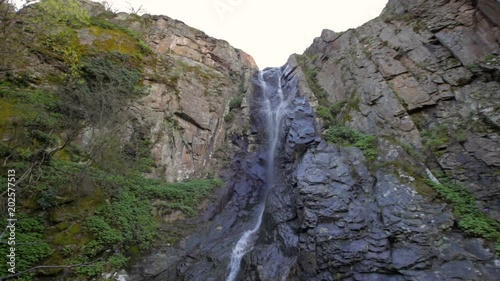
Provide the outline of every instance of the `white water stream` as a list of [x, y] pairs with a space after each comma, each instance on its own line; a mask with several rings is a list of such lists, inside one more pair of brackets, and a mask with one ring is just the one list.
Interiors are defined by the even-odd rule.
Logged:
[[[253, 228], [244, 232], [233, 249], [229, 266], [229, 273], [226, 281], [234, 281], [240, 269], [241, 261], [244, 255], [252, 249], [262, 222], [268, 190], [274, 185], [274, 166], [276, 155], [276, 151], [278, 144], [280, 132], [279, 131], [282, 118], [286, 112], [288, 101], [284, 98], [281, 79], [282, 73], [279, 68], [272, 68], [260, 72], [258, 76], [258, 83], [262, 90], [263, 98], [261, 106], [267, 121], [266, 127], [268, 139], [267, 142], [268, 147], [267, 150], [268, 154], [266, 168], [266, 186], [264, 199], [257, 207], [257, 220]], [[271, 76], [268, 83], [264, 76]]]

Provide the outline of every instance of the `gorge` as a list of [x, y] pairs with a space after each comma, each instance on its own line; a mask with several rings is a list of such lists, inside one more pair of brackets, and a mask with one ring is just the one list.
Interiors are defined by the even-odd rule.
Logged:
[[[499, 280], [500, 268], [500, 2], [492, 0], [390, 0], [380, 16], [357, 28], [338, 33], [324, 29], [303, 54], [293, 54], [282, 67], [259, 70], [250, 55], [167, 16], [113, 14], [94, 2], [81, 1], [91, 20], [85, 24], [65, 26], [57, 40], [45, 40], [39, 47], [27, 41], [37, 29], [26, 30], [27, 61], [10, 61], [2, 56], [0, 94], [1, 171], [18, 168], [20, 192], [19, 206], [27, 223], [19, 230], [31, 233], [22, 242], [41, 244], [31, 262], [24, 265], [31, 280], [188, 280], [192, 281], [363, 280]], [[76, 57], [81, 61], [75, 81], [68, 74]], [[60, 52], [58, 40], [70, 47]], [[15, 36], [3, 42], [17, 42]]]

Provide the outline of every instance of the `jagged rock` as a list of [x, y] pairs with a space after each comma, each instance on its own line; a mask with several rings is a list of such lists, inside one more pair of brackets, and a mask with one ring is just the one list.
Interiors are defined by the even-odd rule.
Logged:
[[338, 34], [331, 30], [325, 29], [322, 32], [321, 37], [324, 41], [328, 43], [332, 42], [339, 37], [339, 34]]

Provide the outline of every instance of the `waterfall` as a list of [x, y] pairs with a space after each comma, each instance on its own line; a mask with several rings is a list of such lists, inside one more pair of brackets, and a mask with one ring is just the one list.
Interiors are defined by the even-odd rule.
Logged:
[[259, 72], [258, 77], [258, 85], [261, 89], [263, 98], [259, 103], [262, 111], [266, 119], [267, 151], [266, 176], [266, 182], [263, 199], [257, 206], [257, 220], [254, 227], [250, 230], [245, 231], [238, 241], [233, 249], [229, 266], [229, 273], [226, 281], [234, 281], [240, 269], [242, 257], [251, 250], [257, 237], [257, 232], [259, 231], [265, 209], [265, 202], [267, 197], [267, 193], [274, 184], [274, 167], [280, 132], [280, 124], [286, 110], [288, 103], [283, 94], [281, 77], [282, 73], [281, 68], [270, 68]]

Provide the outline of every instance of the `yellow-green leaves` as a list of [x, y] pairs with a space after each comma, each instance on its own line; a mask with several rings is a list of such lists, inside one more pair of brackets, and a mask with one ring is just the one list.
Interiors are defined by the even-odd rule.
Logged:
[[43, 0], [36, 4], [35, 7], [39, 12], [34, 19], [36, 21], [43, 24], [52, 26], [56, 25], [67, 24], [71, 25], [75, 27], [80, 27], [89, 24], [90, 18], [87, 11], [82, 7], [78, 1], [74, 0]]

